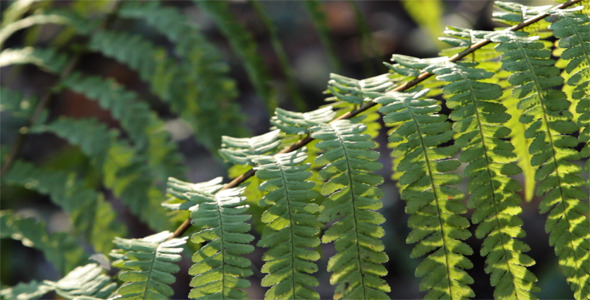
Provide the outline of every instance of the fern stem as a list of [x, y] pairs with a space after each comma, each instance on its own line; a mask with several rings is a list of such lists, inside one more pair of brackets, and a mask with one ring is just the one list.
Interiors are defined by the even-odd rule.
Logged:
[[[485, 39], [472, 45], [463, 51], [454, 55], [447, 60], [450, 62], [455, 62], [460, 60], [481, 48], [491, 43], [491, 39]], [[425, 71], [413, 79], [402, 84], [393, 89], [394, 92], [403, 92], [417, 85], [432, 76], [432, 73]], [[376, 101], [369, 101], [355, 109], [346, 113], [335, 119], [333, 121], [352, 118], [377, 105]], [[549, 14], [545, 13], [526, 20], [520, 23], [504, 30], [506, 31], [517, 31], [533, 24], [549, 16]], [[244, 182], [255, 174], [254, 169], [250, 169], [244, 173], [225, 185], [220, 191], [237, 186]], [[300, 149], [315, 139], [308, 135], [276, 154], [287, 153]], [[174, 232], [170, 239], [182, 236], [191, 225], [189, 216]], [[563, 9], [573, 5], [583, 0], [572, 0], [554, 7], [557, 9]]]

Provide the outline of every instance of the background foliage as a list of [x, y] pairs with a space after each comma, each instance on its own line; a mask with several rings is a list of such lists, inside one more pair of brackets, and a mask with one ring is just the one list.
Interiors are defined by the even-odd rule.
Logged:
[[[381, 65], [395, 53], [421, 57], [456, 54], [484, 33], [459, 29], [492, 30], [491, 1], [357, 1], [322, 2], [106, 1], [3, 1], [0, 38], [2, 154], [1, 277], [3, 287], [21, 285], [1, 291], [3, 298], [19, 292], [37, 297], [50, 292], [68, 298], [83, 295], [102, 298], [115, 293], [132, 297], [243, 296], [254, 298], [281, 296], [290, 284], [299, 286], [294, 295], [305, 298], [372, 297], [412, 298], [438, 296], [439, 283], [433, 283], [445, 245], [440, 240], [451, 241], [456, 288], [466, 295], [482, 298], [509, 296], [513, 292], [505, 284], [503, 265], [515, 266], [524, 297], [530, 288], [543, 298], [571, 298], [573, 294], [562, 273], [589, 280], [582, 260], [563, 262], [568, 255], [587, 257], [587, 227], [573, 231], [580, 236], [573, 247], [559, 243], [559, 230], [544, 234], [546, 216], [538, 213], [539, 205], [559, 229], [564, 226], [559, 215], [566, 214], [582, 227], [587, 223], [587, 188], [579, 190], [581, 170], [577, 152], [588, 158], [588, 77], [582, 53], [590, 41], [576, 42], [571, 24], [555, 15], [524, 29], [547, 39], [536, 42], [517, 35], [494, 35], [495, 42], [523, 41], [482, 49], [466, 58], [481, 62], [479, 72], [470, 62], [441, 66], [435, 61], [395, 55], [392, 64]], [[383, 123], [375, 107], [351, 119], [324, 124], [418, 74], [425, 68], [439, 80], [426, 80], [416, 94], [394, 94], [379, 98]], [[528, 8], [501, 2], [497, 20], [512, 26], [549, 8]], [[196, 220], [207, 220], [218, 214], [228, 223], [195, 223], [183, 237], [166, 241], [189, 214]], [[432, 199], [442, 200], [451, 229], [438, 232], [433, 224]], [[222, 176], [231, 179], [245, 172], [253, 165], [257, 171], [244, 187], [221, 191]], [[308, 133], [315, 139], [304, 151], [269, 156]], [[515, 48], [522, 47], [539, 65], [526, 76], [522, 76]], [[539, 114], [535, 89], [547, 90], [550, 121], [535, 118]], [[570, 211], [553, 207], [557, 189], [577, 200]], [[515, 242], [509, 256], [503, 256], [494, 241], [505, 238]], [[544, 151], [526, 151], [531, 143], [534, 149], [564, 148], [563, 157], [550, 159]], [[113, 268], [106, 273], [95, 265], [87, 265], [89, 257], [106, 266], [109, 253]], [[361, 254], [358, 268], [346, 269], [348, 256]], [[301, 258], [284, 272], [287, 262], [273, 253]], [[292, 210], [301, 220], [284, 223], [283, 212]], [[426, 177], [434, 184], [432, 196], [422, 193]], [[439, 161], [433, 166], [413, 160], [430, 156]], [[338, 204], [344, 198], [364, 204], [347, 207]], [[567, 170], [565, 177], [554, 176], [557, 163]], [[550, 245], [562, 252], [562, 270]], [[560, 134], [551, 145], [546, 142], [553, 129]], [[494, 214], [490, 203], [499, 203], [504, 213]], [[411, 97], [441, 99], [446, 99], [438, 116], [438, 101]], [[574, 107], [560, 101], [565, 95], [578, 104]], [[323, 91], [336, 112], [324, 107]], [[117, 286], [108, 277], [116, 274], [124, 284]], [[298, 235], [290, 248], [284, 235]], [[353, 238], [348, 234], [360, 226], [367, 226]], [[441, 24], [450, 25], [441, 43]], [[319, 172], [308, 172], [328, 163], [331, 167]], [[233, 269], [217, 270], [231, 259]], [[486, 60], [504, 53], [504, 61]], [[461, 96], [473, 92], [473, 103]], [[586, 27], [587, 19], [572, 19]], [[400, 171], [390, 178], [392, 165]], [[568, 181], [554, 189], [561, 177]], [[487, 181], [494, 190], [480, 188]], [[357, 215], [366, 222], [354, 225]], [[426, 295], [420, 286], [433, 287]], [[284, 190], [297, 191], [294, 199]], [[222, 249], [229, 240], [232, 251]], [[495, 104], [501, 98], [506, 109]], [[463, 190], [472, 196], [463, 200]], [[410, 135], [416, 127], [421, 135]], [[547, 1], [527, 4], [556, 4]]]

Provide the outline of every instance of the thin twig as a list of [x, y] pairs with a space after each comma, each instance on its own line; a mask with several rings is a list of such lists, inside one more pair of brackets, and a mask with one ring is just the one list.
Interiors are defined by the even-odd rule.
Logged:
[[[472, 45], [465, 50], [450, 57], [448, 62], [455, 62], [490, 43], [491, 43], [491, 39], [486, 39]], [[404, 91], [413, 87], [433, 75], [432, 73], [427, 72], [423, 72], [415, 78], [399, 86], [392, 90], [398, 92]], [[378, 104], [372, 100], [362, 105], [356, 109], [346, 113], [332, 121], [347, 119], [349, 119], [363, 112]], [[225, 185], [220, 191], [238, 186], [247, 180], [255, 174], [254, 169], [250, 169], [244, 173]], [[543, 19], [550, 14], [541, 14], [523, 22], [506, 29], [504, 31], [517, 31]], [[277, 154], [288, 153], [300, 149], [309, 143], [314, 139], [308, 135], [290, 146], [277, 153]], [[190, 216], [176, 229], [174, 233], [169, 239], [171, 239], [182, 236], [190, 226]], [[556, 6], [557, 9], [564, 9], [583, 0], [573, 0]]]

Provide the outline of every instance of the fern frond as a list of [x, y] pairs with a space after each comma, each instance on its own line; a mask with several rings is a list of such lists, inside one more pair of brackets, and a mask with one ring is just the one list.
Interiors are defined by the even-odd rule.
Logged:
[[255, 164], [251, 160], [251, 156], [256, 155], [264, 155], [273, 154], [276, 149], [280, 145], [279, 130], [274, 130], [264, 134], [249, 138], [237, 138], [226, 136], [222, 136], [222, 147], [219, 151], [222, 157], [232, 163], [242, 165], [251, 165]]
[[359, 105], [360, 105], [367, 101], [370, 101], [382, 95], [386, 90], [392, 86], [392, 83], [387, 74], [383, 74], [370, 78], [359, 80], [335, 74], [330, 74], [330, 79], [328, 82], [328, 90], [336, 99]]
[[101, 107], [110, 111], [113, 117], [119, 121], [134, 143], [139, 155], [143, 156], [152, 170], [155, 178], [163, 181], [170, 176], [179, 176], [184, 173], [182, 158], [175, 144], [171, 142], [171, 135], [164, 129], [165, 125], [148, 106], [145, 102], [138, 101], [139, 96], [133, 92], [127, 90], [113, 80], [94, 76], [87, 76], [75, 73], [61, 81], [67, 87], [76, 92], [86, 95], [91, 99], [96, 99]]
[[[210, 149], [217, 149], [222, 135], [241, 136], [246, 132], [238, 106], [235, 100], [237, 93], [236, 83], [228, 74], [229, 67], [223, 60], [217, 49], [199, 32], [199, 28], [190, 22], [187, 17], [171, 7], [162, 6], [156, 1], [142, 2], [135, 2], [129, 1], [122, 4], [117, 14], [127, 18], [141, 19], [166, 36], [175, 46], [174, 52], [184, 61], [178, 67], [183, 75], [169, 83], [170, 92], [159, 96], [170, 95], [168, 99], [176, 112], [185, 120], [190, 123], [197, 136], [199, 141]], [[156, 78], [151, 82], [156, 83]]]
[[104, 253], [109, 251], [112, 247], [111, 242], [114, 237], [124, 234], [125, 230], [121, 223], [116, 220], [116, 213], [108, 202], [103, 199], [102, 195], [91, 189], [87, 188], [81, 180], [77, 179], [75, 174], [64, 171], [38, 168], [27, 162], [17, 160], [2, 179], [3, 183], [18, 185], [43, 194], [48, 194], [53, 202], [59, 206], [68, 214], [76, 232], [84, 234], [94, 246], [96, 250]]
[[319, 123], [327, 123], [331, 121], [335, 118], [336, 115], [331, 106], [327, 106], [313, 111], [302, 113], [289, 111], [279, 108], [275, 109], [275, 114], [270, 120], [272, 124], [286, 134], [294, 134], [301, 135], [310, 133], [310, 128]]
[[321, 244], [318, 237], [320, 224], [317, 218], [319, 207], [314, 202], [318, 195], [312, 190], [316, 183], [307, 180], [312, 175], [308, 170], [310, 164], [303, 164], [307, 157], [303, 149], [299, 151], [271, 156], [257, 156], [252, 158], [256, 164], [256, 175], [262, 182], [258, 188], [266, 194], [261, 200], [261, 206], [268, 207], [262, 215], [261, 220], [268, 225], [264, 228], [258, 246], [269, 248], [262, 257], [265, 262], [261, 271], [268, 274], [261, 281], [262, 286], [271, 287], [266, 293], [265, 299], [319, 299], [319, 294], [311, 288], [319, 284], [318, 280], [309, 274], [316, 273], [318, 269], [315, 263], [321, 256], [315, 248]]
[[249, 244], [254, 238], [249, 232], [251, 227], [247, 222], [251, 217], [247, 212], [249, 206], [245, 204], [246, 199], [242, 195], [244, 188], [233, 188], [221, 190], [221, 178], [217, 178], [207, 182], [192, 184], [172, 178], [169, 181], [168, 192], [177, 198], [180, 202], [174, 201], [165, 205], [173, 209], [189, 209], [192, 224], [199, 230], [191, 236], [191, 241], [197, 244], [207, 243], [194, 253], [192, 259], [194, 263], [188, 273], [194, 276], [190, 283], [193, 288], [189, 294], [189, 298], [227, 299], [248, 298], [243, 289], [249, 287], [250, 283], [246, 278], [252, 275], [250, 259], [243, 257], [253, 251], [254, 247]]
[[[193, 98], [195, 94], [191, 91], [188, 95], [178, 94], [185, 90], [194, 89], [200, 80], [189, 67], [179, 67], [177, 62], [167, 55], [165, 48], [157, 47], [150, 41], [138, 35], [107, 31], [101, 31], [92, 35], [89, 47], [121, 62], [127, 65], [138, 72], [141, 78], [150, 84], [150, 90], [163, 100], [169, 103], [173, 111], [188, 120], [195, 131], [200, 130], [199, 132], [208, 131], [209, 123], [202, 123], [206, 120], [215, 123], [222, 123], [215, 119], [208, 119], [219, 114], [200, 110]], [[213, 141], [207, 138], [202, 142], [211, 147], [216, 147], [217, 144], [213, 145]], [[227, 87], [224, 81], [222, 86], [217, 83], [220, 92]], [[209, 114], [204, 120], [196, 119], [204, 114]], [[217, 103], [213, 104], [208, 98], [201, 101], [208, 101], [218, 109]], [[237, 132], [241, 134], [242, 130]]]
[[125, 142], [117, 140], [118, 134], [117, 130], [109, 130], [106, 125], [93, 119], [79, 119], [61, 118], [43, 126], [38, 126], [31, 132], [51, 132], [66, 140], [71, 144], [79, 146], [82, 151], [93, 163], [96, 168], [103, 172], [103, 183], [105, 187], [113, 191], [114, 195], [120, 198], [139, 219], [146, 223], [152, 228], [157, 229], [170, 227], [169, 219], [160, 217], [165, 215], [165, 210], [160, 206], [164, 193], [155, 186], [157, 175], [145, 162], [145, 157]]
[[20, 283], [13, 287], [1, 289], [0, 292], [0, 299], [13, 299], [24, 300], [37, 299], [46, 294], [54, 290], [50, 287], [44, 283], [33, 280], [27, 283]]
[[[507, 108], [506, 112], [512, 117], [504, 124], [511, 129], [510, 136], [511, 143], [514, 148], [513, 151], [517, 158], [517, 164], [522, 170], [525, 184], [524, 191], [526, 201], [531, 201], [534, 195], [534, 191], [536, 183], [534, 176], [536, 168], [530, 164], [530, 160], [531, 156], [528, 151], [528, 147], [533, 140], [525, 137], [525, 133], [526, 126], [518, 121], [520, 113], [517, 108], [517, 104], [518, 100], [510, 97], [509, 88], [510, 84], [507, 79], [510, 74], [501, 69], [500, 53], [490, 44], [473, 53], [471, 57], [462, 59], [464, 61], [479, 62], [478, 67], [488, 72], [495, 73], [495, 76], [487, 79], [487, 82], [498, 84], [502, 89], [502, 95], [497, 99]], [[440, 39], [456, 48], [444, 50], [447, 54], [454, 54], [462, 51], [473, 44], [483, 41], [492, 32], [452, 27], [448, 27], [444, 33], [449, 36]]]
[[330, 283], [337, 286], [334, 299], [363, 298], [386, 298], [390, 288], [381, 277], [386, 275], [387, 271], [382, 264], [388, 261], [381, 238], [385, 232], [380, 226], [385, 220], [381, 214], [375, 211], [383, 206], [380, 200], [383, 194], [377, 186], [383, 182], [383, 178], [373, 173], [383, 167], [377, 160], [379, 153], [372, 150], [376, 145], [366, 133], [367, 126], [363, 124], [355, 124], [347, 120], [339, 120], [314, 127], [312, 137], [321, 141], [315, 145], [323, 154], [317, 158], [317, 162], [325, 167], [319, 173], [326, 181], [322, 188], [322, 194], [328, 196], [321, 205], [320, 222], [334, 222], [321, 238], [323, 243], [335, 242], [336, 254], [328, 261], [328, 271], [332, 273]]
[[541, 213], [549, 212], [545, 228], [550, 233], [549, 242], [555, 249], [560, 264], [574, 293], [575, 299], [585, 299], [590, 297], [590, 261], [590, 226], [587, 215], [588, 205], [582, 201], [589, 196], [582, 190], [583, 180], [579, 177], [580, 167], [571, 161], [579, 157], [579, 153], [573, 149], [578, 143], [577, 139], [568, 134], [578, 131], [578, 127], [572, 120], [572, 115], [569, 111], [570, 102], [562, 91], [552, 88], [563, 84], [563, 80], [559, 75], [559, 69], [553, 65], [554, 61], [550, 58], [551, 52], [533, 37], [525, 37], [503, 32], [490, 37], [497, 43], [496, 50], [503, 52], [502, 58], [503, 68], [514, 73], [508, 80], [514, 85], [513, 96], [520, 99], [519, 107], [522, 111], [521, 121], [529, 126], [525, 134], [533, 140], [528, 151], [533, 155], [531, 163], [539, 166], [535, 177], [538, 182], [537, 195], [544, 197], [540, 205]]
[[[528, 19], [538, 16], [538, 15], [551, 13], [555, 10], [553, 5], [531, 6], [513, 2], [495, 1], [494, 6], [502, 10], [493, 12], [493, 20], [499, 22], [512, 26], [523, 22]], [[544, 39], [552, 34], [547, 30], [549, 23], [545, 20], [538, 20], [538, 21], [522, 29], [523, 31], [535, 34]]]
[[[446, 62], [449, 58], [444, 56], [431, 58], [418, 58], [404, 55], [394, 54], [391, 59], [394, 64], [389, 66], [392, 71], [399, 74], [399, 75], [406, 76], [405, 81], [413, 80], [425, 72], [432, 65]], [[420, 85], [414, 87], [408, 90], [410, 92], [416, 92], [424, 90], [428, 91], [427, 97], [435, 97], [440, 96], [443, 83], [434, 79], [432, 76], [420, 82]]]
[[580, 128], [579, 141], [584, 145], [580, 155], [585, 158], [590, 157], [590, 38], [587, 32], [590, 31], [590, 17], [579, 13], [567, 12], [560, 11], [556, 13], [558, 18], [549, 27], [554, 31], [554, 35], [559, 39], [557, 44], [560, 48], [564, 49], [560, 58], [568, 63], [563, 74], [566, 84], [572, 87], [571, 96], [572, 100], [577, 103], [575, 111], [579, 114], [578, 119], [578, 125]]
[[169, 239], [174, 234], [168, 231], [164, 231], [141, 239], [125, 239], [117, 237], [114, 242], [117, 247], [109, 255], [118, 260], [112, 263], [114, 266], [118, 266], [122, 269], [117, 278], [125, 283], [116, 291], [116, 299], [164, 299], [172, 296], [174, 292], [169, 285], [175, 282], [175, 278], [172, 274], [178, 272], [180, 268], [175, 263], [181, 259], [182, 248], [186, 242], [187, 237]]
[[36, 299], [54, 290], [57, 294], [65, 299], [105, 299], [110, 296], [116, 288], [116, 284], [111, 281], [110, 277], [104, 274], [104, 269], [97, 264], [91, 263], [74, 269], [57, 282], [46, 280], [42, 282], [32, 281], [25, 284], [20, 284], [12, 288], [0, 290], [0, 296], [4, 299], [17, 299], [21, 300], [30, 299]]
[[[335, 74], [331, 74], [328, 84], [328, 91], [334, 96], [325, 100], [328, 101], [337, 101], [332, 105], [337, 111], [337, 115], [341, 115], [349, 112], [353, 106], [357, 107], [363, 104], [371, 101], [380, 96], [388, 90], [392, 88], [394, 82], [388, 73], [365, 79], [359, 80]], [[368, 127], [365, 133], [370, 135], [374, 139], [377, 137], [382, 126], [378, 121], [381, 117], [376, 106], [367, 110], [362, 114], [356, 116], [350, 119], [354, 123], [364, 123]]]
[[516, 193], [520, 188], [520, 184], [509, 176], [520, 173], [520, 169], [514, 164], [516, 157], [512, 151], [514, 147], [507, 141], [501, 140], [509, 135], [510, 130], [502, 124], [511, 118], [506, 109], [498, 100], [503, 95], [499, 85], [481, 81], [491, 78], [495, 74], [465, 63], [449, 64], [434, 67], [432, 72], [437, 75], [438, 80], [449, 82], [443, 89], [448, 107], [454, 110], [449, 117], [455, 121], [453, 128], [456, 133], [455, 142], [462, 149], [460, 160], [468, 164], [464, 174], [469, 178], [467, 191], [470, 195], [469, 207], [475, 208], [471, 221], [478, 226], [474, 234], [479, 238], [484, 239], [480, 252], [486, 259], [486, 272], [490, 274], [491, 284], [495, 287], [494, 298], [501, 299], [525, 299], [534, 298], [533, 292], [539, 289], [533, 283], [538, 280], [526, 267], [534, 264], [534, 260], [522, 253], [531, 250], [529, 246], [516, 239], [526, 235], [520, 226], [524, 223], [518, 216], [521, 211], [519, 204], [521, 200]]
[[188, 210], [195, 204], [191, 201], [192, 193], [196, 192], [200, 192], [208, 194], [214, 194], [222, 188], [223, 177], [218, 177], [206, 182], [196, 183], [188, 183], [172, 177], [168, 179], [167, 186], [167, 193], [175, 197], [177, 199], [172, 199], [164, 203], [163, 206], [173, 210]]
[[97, 264], [93, 263], [78, 267], [70, 272], [63, 278], [56, 282], [44, 280], [45, 284], [54, 288], [58, 295], [66, 299], [105, 299], [111, 296], [117, 286], [105, 272], [103, 268]]
[[210, 15], [230, 44], [243, 64], [256, 91], [266, 105], [268, 112], [274, 111], [277, 105], [276, 95], [276, 91], [270, 84], [270, 78], [267, 69], [258, 53], [257, 46], [251, 34], [237, 21], [235, 17], [229, 9], [227, 2], [219, 1], [201, 1], [193, 0]]
[[42, 251], [47, 261], [51, 262], [60, 273], [64, 274], [81, 264], [89, 257], [83, 248], [79, 246], [74, 238], [65, 233], [54, 233], [50, 234], [47, 232], [45, 224], [32, 218], [23, 218], [10, 211], [2, 210], [0, 213], [0, 238], [9, 238], [21, 241], [23, 245]]
[[441, 146], [452, 139], [453, 133], [445, 115], [439, 115], [440, 105], [435, 100], [421, 98], [429, 91], [423, 91], [416, 93], [401, 93], [391, 92], [375, 101], [383, 105], [380, 110], [384, 115], [385, 124], [393, 128], [389, 136], [394, 157], [394, 178], [398, 179], [402, 199], [407, 200], [406, 213], [411, 214], [407, 225], [412, 229], [405, 242], [415, 244], [410, 257], [426, 256], [416, 270], [415, 276], [424, 277], [419, 289], [427, 292], [424, 298], [446, 298], [459, 299], [475, 296], [469, 285], [474, 280], [464, 271], [473, 267], [471, 262], [466, 256], [472, 254], [472, 249], [462, 241], [470, 237], [469, 222], [463, 215], [467, 210], [462, 202], [463, 194], [453, 186], [461, 181], [460, 176], [451, 172], [459, 167], [460, 163], [451, 158], [457, 151], [456, 146]]
[[249, 244], [254, 238], [249, 232], [251, 226], [245, 222], [251, 217], [245, 213], [249, 207], [244, 204], [245, 198], [241, 196], [243, 188], [222, 190], [214, 195], [202, 193], [194, 194], [190, 200], [197, 204], [191, 208], [191, 219], [194, 225], [202, 230], [191, 236], [191, 241], [198, 244], [208, 242], [192, 256], [194, 264], [188, 272], [194, 276], [190, 284], [193, 288], [189, 294], [189, 298], [199, 298], [203, 297], [214, 298], [247, 298], [243, 290], [251, 284], [245, 278], [253, 274], [250, 268], [251, 261], [243, 256], [252, 252], [255, 248]]

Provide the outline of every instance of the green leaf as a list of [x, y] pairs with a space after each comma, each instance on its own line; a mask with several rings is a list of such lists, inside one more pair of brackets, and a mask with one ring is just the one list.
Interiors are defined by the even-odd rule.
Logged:
[[327, 197], [321, 205], [319, 221], [334, 222], [321, 238], [324, 243], [334, 242], [337, 253], [328, 260], [328, 271], [332, 273], [330, 280], [331, 284], [337, 285], [334, 299], [363, 298], [386, 298], [390, 288], [381, 277], [386, 275], [387, 271], [382, 264], [389, 260], [384, 252], [384, 246], [380, 238], [384, 235], [384, 231], [379, 225], [386, 221], [381, 215], [373, 210], [383, 207], [379, 199], [383, 196], [382, 192], [377, 186], [384, 180], [371, 172], [381, 169], [381, 164], [376, 161], [378, 154], [372, 150], [376, 145], [366, 133], [368, 127], [363, 124], [355, 124], [348, 120], [339, 120], [326, 124], [319, 125], [313, 128], [312, 138], [322, 140], [316, 145], [323, 153], [315, 161], [324, 166], [320, 173], [325, 182], [321, 193]]
[[262, 215], [262, 221], [267, 224], [262, 233], [258, 246], [269, 248], [261, 258], [266, 261], [261, 270], [267, 274], [262, 280], [262, 286], [271, 287], [266, 293], [265, 299], [319, 299], [319, 294], [311, 289], [319, 284], [318, 280], [308, 274], [314, 273], [319, 269], [315, 263], [320, 257], [316, 247], [320, 245], [318, 235], [320, 231], [320, 224], [317, 218], [319, 207], [313, 202], [318, 196], [312, 188], [316, 185], [308, 180], [312, 173], [307, 170], [310, 164], [302, 164], [307, 158], [304, 150], [272, 156], [256, 156], [252, 158], [256, 164], [256, 176], [263, 180], [258, 189], [266, 193], [261, 202], [265, 204], [266, 209]]
[[112, 282], [111, 278], [105, 274], [105, 270], [97, 264], [93, 263], [78, 267], [70, 272], [63, 278], [56, 282], [44, 281], [45, 284], [54, 288], [58, 295], [66, 299], [104, 299], [111, 296], [117, 286], [116, 283]]
[[520, 200], [512, 186], [520, 188], [518, 182], [508, 176], [522, 172], [514, 162], [516, 157], [512, 152], [513, 146], [499, 138], [497, 132], [501, 130], [510, 130], [497, 121], [510, 119], [505, 107], [497, 100], [502, 93], [499, 85], [477, 81], [491, 78], [493, 73], [464, 64], [448, 64], [432, 69], [439, 80], [453, 81], [442, 89], [447, 99], [447, 106], [452, 108], [469, 109], [473, 112], [470, 116], [451, 113], [450, 117], [462, 126], [453, 126], [457, 142], [462, 144], [463, 152], [459, 159], [470, 164], [465, 169], [465, 174], [468, 179], [467, 191], [471, 194], [469, 206], [475, 209], [472, 218], [473, 224], [479, 224], [476, 230], [476, 236], [484, 239], [480, 252], [486, 257], [486, 273], [490, 273], [491, 283], [495, 288], [493, 298], [508, 299], [535, 298], [532, 292], [540, 290], [534, 283], [537, 281], [536, 277], [522, 265], [522, 260], [530, 261], [526, 266], [534, 264], [533, 260], [520, 251], [530, 248], [525, 244], [513, 239], [526, 235], [521, 228], [522, 222], [518, 216], [521, 210], [518, 205]]
[[521, 122], [530, 124], [524, 136], [534, 137], [528, 151], [532, 155], [531, 164], [539, 166], [534, 177], [539, 183], [537, 194], [544, 197], [540, 205], [541, 212], [549, 212], [546, 229], [550, 234], [550, 242], [559, 258], [560, 265], [565, 274], [576, 299], [587, 299], [590, 294], [590, 269], [582, 267], [590, 264], [590, 225], [587, 217], [582, 211], [582, 202], [589, 196], [581, 190], [584, 182], [579, 176], [581, 168], [568, 160], [578, 159], [578, 152], [571, 148], [571, 143], [561, 143], [562, 135], [577, 131], [577, 126], [572, 120], [572, 116], [568, 109], [569, 105], [564, 105], [559, 110], [549, 104], [556, 101], [563, 101], [568, 98], [562, 91], [553, 89], [547, 82], [560, 81], [559, 71], [550, 57], [550, 51], [539, 51], [545, 46], [535, 39], [504, 32], [493, 36], [492, 40], [499, 43], [495, 48], [503, 53], [502, 60], [502, 67], [514, 73], [510, 78], [518, 78], [519, 85], [514, 87], [513, 96], [520, 99], [519, 107], [522, 115]]
[[175, 278], [172, 274], [178, 272], [180, 268], [175, 263], [181, 259], [181, 253], [188, 237], [180, 238], [170, 238], [174, 235], [169, 231], [165, 231], [140, 239], [125, 239], [117, 237], [114, 242], [118, 248], [112, 251], [110, 255], [119, 261], [113, 263], [119, 265], [123, 268], [117, 277], [124, 282], [116, 292], [116, 298], [122, 298], [143, 299], [166, 298], [172, 296], [174, 292], [169, 285], [175, 282]]
[[[451, 158], [456, 152], [456, 148], [451, 147], [444, 151], [436, 149], [449, 138], [438, 138], [439, 132], [450, 130], [445, 116], [436, 114], [441, 108], [434, 100], [421, 98], [429, 91], [421, 91], [417, 93], [401, 93], [391, 92], [375, 100], [383, 105], [380, 110], [383, 114], [386, 125], [392, 127], [389, 146], [394, 149], [394, 178], [400, 178], [398, 183], [402, 199], [407, 201], [406, 212], [410, 214], [408, 225], [411, 231], [405, 242], [417, 244], [412, 251], [411, 257], [426, 256], [416, 270], [416, 276], [423, 277], [419, 290], [427, 291], [425, 298], [448, 298], [457, 299], [471, 297], [475, 294], [468, 286], [474, 280], [463, 270], [471, 268], [473, 264], [464, 256], [472, 254], [471, 248], [462, 241], [471, 235], [467, 229], [469, 223], [463, 215], [467, 209], [461, 202], [463, 194], [453, 186], [461, 181], [458, 175], [449, 172], [458, 164]], [[404, 118], [398, 117], [403, 113]]]
[[207, 182], [192, 184], [171, 178], [169, 182], [169, 192], [183, 202], [170, 208], [179, 209], [189, 209], [191, 214], [191, 223], [199, 230], [191, 236], [191, 241], [198, 244], [207, 243], [194, 253], [192, 259], [194, 263], [188, 273], [194, 276], [190, 284], [193, 288], [189, 294], [189, 298], [236, 298], [247, 299], [243, 289], [249, 287], [250, 282], [245, 278], [253, 274], [250, 268], [251, 261], [243, 256], [253, 252], [254, 248], [249, 243], [255, 238], [249, 233], [251, 226], [246, 222], [252, 217], [246, 213], [248, 206], [244, 204], [246, 199], [242, 195], [244, 188], [234, 188], [221, 190], [221, 178], [217, 178]]
[[245, 165], [252, 165], [251, 156], [258, 155], [273, 154], [278, 146], [280, 145], [279, 130], [274, 130], [265, 134], [249, 138], [237, 138], [226, 136], [222, 136], [222, 149], [219, 150], [221, 156], [231, 163]]

